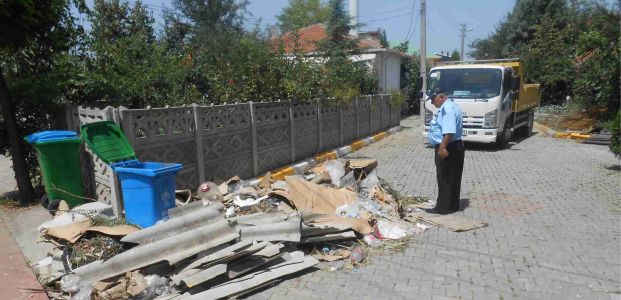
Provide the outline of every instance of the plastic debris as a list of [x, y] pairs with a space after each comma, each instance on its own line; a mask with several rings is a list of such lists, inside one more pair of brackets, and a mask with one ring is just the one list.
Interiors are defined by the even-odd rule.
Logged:
[[33, 269], [35, 269], [39, 275], [43, 277], [47, 277], [51, 275], [53, 258], [52, 256], [49, 256], [45, 258], [36, 263], [33, 267]]
[[91, 285], [89, 283], [88, 285], [84, 285], [77, 294], [76, 294], [70, 299], [73, 300], [88, 300], [92, 299], [92, 295], [93, 289]]
[[340, 161], [336, 160], [330, 160], [324, 164], [326, 170], [330, 176], [333, 185], [340, 186], [340, 180], [345, 174], [345, 164]]
[[83, 283], [81, 279], [78, 275], [72, 274], [66, 274], [68, 275], [63, 276], [60, 281], [60, 287], [62, 291], [73, 294], [78, 292], [81, 288], [83, 284]]
[[268, 196], [264, 196], [256, 199], [250, 198], [243, 200], [242, 200], [240, 196], [236, 196], [235, 201], [234, 199], [233, 204], [237, 205], [239, 207], [245, 207], [252, 206], [258, 204], [263, 200], [268, 198]]
[[402, 228], [396, 223], [395, 223], [382, 219], [377, 220], [377, 229], [381, 238], [386, 239], [400, 239], [405, 237], [408, 235], [407, 231]]
[[350, 255], [350, 259], [351, 263], [355, 265], [361, 263], [366, 258], [367, 254], [365, 250], [362, 247], [358, 246], [353, 249]]
[[368, 245], [372, 247], [376, 247], [382, 245], [383, 243], [380, 239], [376, 238], [373, 234], [366, 234], [363, 239], [367, 245]]
[[235, 208], [232, 206], [230, 206], [225, 212], [225, 217], [228, 218], [234, 217], [236, 215]]
[[337, 216], [351, 218], [358, 218], [360, 215], [359, 203], [352, 203], [352, 204], [348, 204], [337, 207], [335, 212]]
[[431, 227], [425, 224], [418, 222], [416, 223], [416, 227], [421, 228], [419, 229], [425, 230], [425, 231], [430, 229]]
[[222, 202], [223, 200], [223, 196], [221, 192], [216, 184], [212, 182], [204, 182], [198, 187], [197, 194], [200, 199], [206, 200], [214, 202]]
[[163, 277], [156, 275], [149, 275], [144, 277], [144, 280], [148, 286], [147, 288], [133, 298], [135, 300], [148, 300], [153, 299], [159, 296], [165, 295], [170, 293], [170, 286], [168, 285], [170, 280], [165, 277]]

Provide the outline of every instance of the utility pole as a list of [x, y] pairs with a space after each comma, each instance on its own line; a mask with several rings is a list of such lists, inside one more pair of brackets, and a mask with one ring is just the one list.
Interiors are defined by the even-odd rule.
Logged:
[[420, 23], [421, 21], [420, 28], [421, 32], [420, 36], [421, 40], [420, 59], [420, 74], [422, 78], [422, 85], [423, 97], [420, 102], [419, 114], [424, 117], [424, 100], [426, 99], [427, 85], [427, 81], [426, 72], [427, 74], [426, 65], [426, 0], [421, 0], [420, 16], [421, 16]]
[[466, 33], [467, 32], [472, 31], [472, 29], [468, 29], [466, 28], [466, 24], [460, 24], [460, 29], [461, 35], [460, 33], [461, 41], [461, 45], [460, 60], [463, 61], [464, 61], [464, 41]]

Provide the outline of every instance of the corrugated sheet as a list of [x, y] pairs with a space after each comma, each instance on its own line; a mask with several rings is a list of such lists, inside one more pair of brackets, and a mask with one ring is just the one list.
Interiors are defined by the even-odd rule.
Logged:
[[314, 266], [319, 262], [311, 256], [306, 256], [301, 252], [297, 251], [283, 257], [286, 261], [237, 279], [232, 280], [199, 293], [192, 295], [188, 293], [184, 294], [181, 299], [190, 299], [194, 300], [203, 299], [216, 299], [241, 295], [258, 287], [282, 277], [289, 275]]
[[104, 262], [95, 262], [74, 270], [75, 273], [88, 282], [92, 282], [109, 278], [129, 271], [134, 270], [162, 261], [166, 261], [171, 265], [198, 253], [234, 240], [240, 236], [235, 222], [231, 222], [226, 220], [222, 220], [217, 222], [205, 225], [180, 234], [150, 243], [138, 246], [120, 254], [115, 256]]
[[[130, 243], [143, 244], [149, 243], [160, 240], [189, 231], [189, 230], [224, 219], [224, 209], [223, 205], [218, 203], [208, 206], [198, 206], [191, 211], [183, 214], [176, 214], [176, 216], [164, 222], [141, 230], [125, 236], [121, 241]], [[195, 202], [200, 204], [202, 202]]]
[[283, 222], [266, 224], [254, 226], [240, 226], [240, 232], [241, 240], [270, 241], [284, 241], [299, 242], [301, 237], [301, 219], [298, 215]]

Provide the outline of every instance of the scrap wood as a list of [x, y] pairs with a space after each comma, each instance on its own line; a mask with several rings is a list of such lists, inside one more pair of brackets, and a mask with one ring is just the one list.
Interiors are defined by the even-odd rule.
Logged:
[[365, 179], [366, 175], [371, 173], [378, 165], [376, 159], [352, 159], [345, 162], [345, 166], [346, 174], [353, 170], [356, 181], [359, 181]]
[[351, 170], [360, 169], [364, 169], [366, 173], [369, 173], [378, 166], [377, 161], [374, 159], [350, 159], [345, 163], [345, 167]]
[[444, 215], [432, 214], [424, 212], [420, 212], [416, 213], [413, 213], [403, 218], [414, 223], [420, 220], [424, 222], [444, 228], [451, 231], [458, 232], [462, 232], [487, 227], [488, 223], [477, 220], [464, 217], [453, 214]]
[[274, 191], [271, 193], [284, 197], [295, 206], [295, 209], [301, 212], [312, 212], [330, 214], [334, 214], [337, 207], [344, 205], [353, 203], [357, 197], [356, 193], [343, 189], [339, 190], [325, 187], [309, 182], [303, 180], [293, 176], [287, 176], [286, 180], [288, 187], [288, 191]]
[[319, 164], [310, 169], [310, 172], [314, 174], [319, 175], [325, 173], [326, 173], [326, 168], [324, 164]]
[[122, 277], [111, 280], [101, 281], [97, 282], [92, 285], [93, 289], [93, 299], [101, 300], [124, 299], [134, 298], [140, 294], [149, 287], [149, 286], [144, 277], [137, 269], [136, 271], [128, 272]]
[[271, 174], [271, 172], [267, 172], [261, 179], [259, 183], [258, 182], [258, 187], [259, 187], [263, 189], [271, 189], [271, 183], [273, 182]]
[[324, 171], [323, 172], [318, 174], [317, 176], [310, 180], [310, 182], [317, 184], [327, 183], [331, 182], [331, 178], [328, 172]]
[[329, 254], [323, 253], [319, 251], [314, 251], [311, 255], [316, 258], [320, 261], [325, 261], [330, 262], [344, 259], [348, 258], [351, 254], [351, 251], [346, 249], [340, 249], [342, 250], [335, 251], [334, 254]]
[[372, 189], [371, 194], [372, 198], [378, 200], [379, 204], [385, 207], [388, 207], [397, 208], [397, 204], [393, 196], [388, 193], [381, 185], [375, 185]]
[[235, 176], [231, 178], [220, 184], [218, 187], [222, 195], [228, 194], [229, 192], [229, 185], [233, 184], [242, 180], [241, 179], [239, 176]]

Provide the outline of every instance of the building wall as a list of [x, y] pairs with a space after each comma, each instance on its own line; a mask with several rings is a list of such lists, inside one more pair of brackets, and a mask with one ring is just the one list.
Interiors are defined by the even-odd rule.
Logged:
[[398, 90], [400, 87], [400, 76], [402, 60], [401, 57], [397, 56], [397, 55], [385, 52], [377, 53], [375, 60], [375, 65], [379, 79], [379, 84], [380, 92], [389, 92], [393, 90]]

